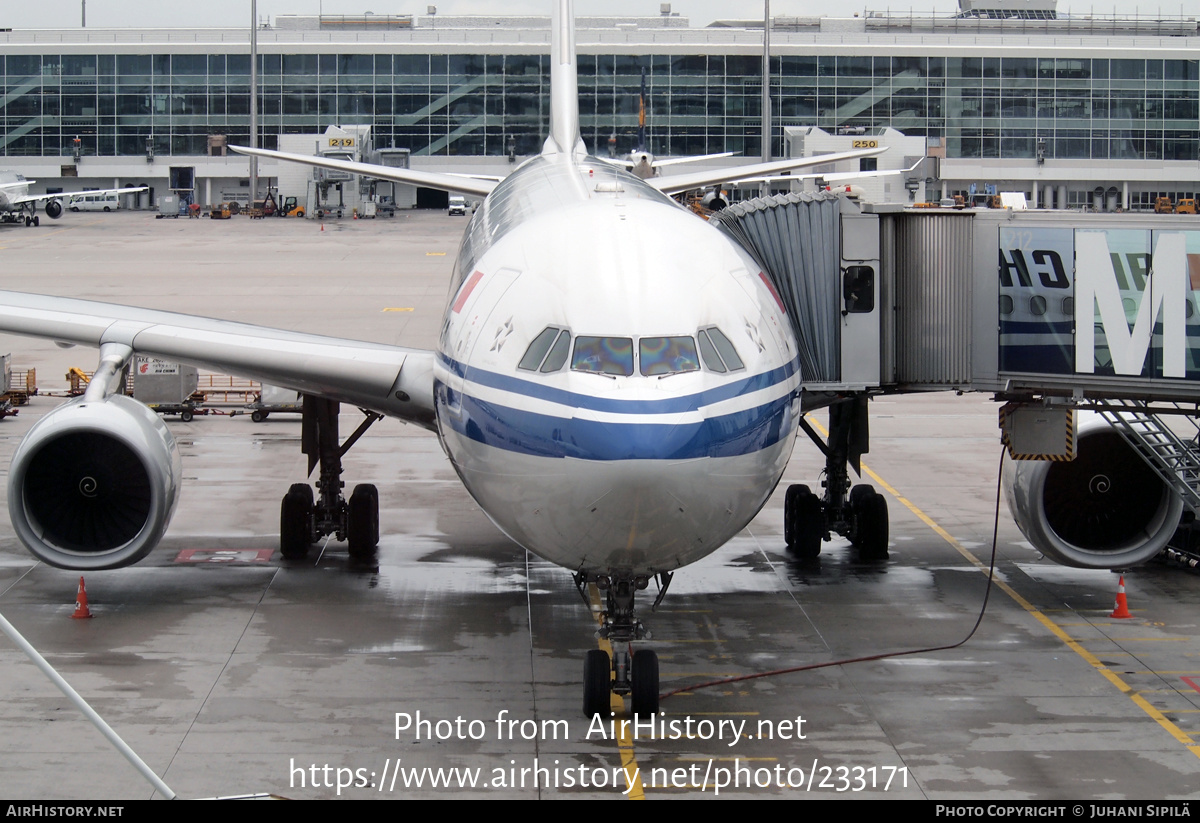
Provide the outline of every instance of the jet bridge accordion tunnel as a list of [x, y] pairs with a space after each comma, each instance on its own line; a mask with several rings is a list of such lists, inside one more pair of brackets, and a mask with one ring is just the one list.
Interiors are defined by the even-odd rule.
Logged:
[[[1168, 543], [1182, 517], [1187, 522], [1200, 507], [1200, 458], [1196, 441], [1200, 377], [1200, 224], [1192, 215], [1094, 214], [1067, 211], [992, 209], [922, 209], [864, 204], [842, 194], [773, 196], [740, 203], [717, 214], [713, 220], [751, 253], [778, 290], [798, 336], [805, 411], [825, 406], [853, 406], [862, 411], [830, 415], [834, 429], [825, 445], [828, 472], [836, 459], [854, 463], [867, 449], [865, 401], [873, 393], [947, 390], [989, 392], [1003, 402], [1002, 435], [1011, 459], [1006, 471], [1010, 506], [1019, 525], [1034, 545], [1061, 563], [1114, 569], [1147, 560]], [[824, 505], [839, 503], [826, 488]]]

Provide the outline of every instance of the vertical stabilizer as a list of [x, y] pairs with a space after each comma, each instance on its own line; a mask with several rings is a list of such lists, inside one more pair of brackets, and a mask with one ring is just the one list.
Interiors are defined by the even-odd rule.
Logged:
[[575, 26], [573, 0], [557, 0], [552, 11], [551, 55], [551, 71], [550, 134], [543, 148], [543, 154], [570, 153], [585, 155], [586, 151], [581, 138], [579, 126], [577, 67], [575, 49]]

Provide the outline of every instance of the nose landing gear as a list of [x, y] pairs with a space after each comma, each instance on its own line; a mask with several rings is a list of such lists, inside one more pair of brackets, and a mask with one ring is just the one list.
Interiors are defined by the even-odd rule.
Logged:
[[[650, 633], [634, 614], [635, 593], [648, 587], [648, 576], [612, 575], [591, 575], [581, 572], [573, 576], [577, 587], [586, 602], [585, 586], [592, 582], [606, 597], [606, 607], [597, 636], [608, 641], [612, 649], [612, 657], [603, 649], [589, 650], [584, 661], [584, 689], [583, 710], [586, 717], [605, 716], [611, 711], [611, 695], [630, 696], [633, 715], [647, 717], [657, 714], [659, 707], [659, 665], [656, 651], [648, 649], [632, 650], [633, 641], [650, 638]], [[660, 590], [655, 606], [660, 602], [669, 586], [672, 575], [663, 572], [659, 577]]]

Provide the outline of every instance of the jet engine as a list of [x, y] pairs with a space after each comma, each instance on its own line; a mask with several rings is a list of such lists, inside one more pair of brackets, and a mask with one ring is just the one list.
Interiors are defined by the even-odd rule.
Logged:
[[162, 538], [175, 507], [181, 464], [174, 438], [156, 413], [125, 395], [111, 395], [101, 400], [78, 399], [49, 413], [32, 428], [17, 449], [10, 468], [8, 498], [11, 519], [18, 538], [37, 558], [60, 568], [90, 570], [124, 567], [145, 557]]
[[1154, 472], [1118, 432], [1096, 415], [1077, 427], [1077, 458], [1068, 462], [1016, 461], [1005, 458], [1005, 481], [1009, 508], [1019, 528], [1034, 547], [1055, 561], [1068, 566], [1102, 569], [1126, 568], [1148, 561], [1161, 551], [1179, 526], [1183, 510], [1182, 500]]
[[53, 219], [57, 219], [63, 214], [63, 207], [61, 202], [58, 199], [52, 198], [45, 203], [45, 211], [48, 217]]

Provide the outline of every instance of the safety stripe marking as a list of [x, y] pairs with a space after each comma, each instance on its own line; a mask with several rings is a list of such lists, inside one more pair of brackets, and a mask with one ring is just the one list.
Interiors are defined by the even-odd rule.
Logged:
[[[626, 773], [627, 785], [631, 788], [627, 796], [629, 800], [644, 800], [645, 796], [643, 783], [641, 777], [641, 770], [636, 760], [633, 740], [626, 725], [618, 723], [620, 730], [618, 745], [622, 767]], [[589, 584], [588, 589], [593, 614], [598, 624], [602, 624], [601, 614], [603, 610], [595, 584]], [[614, 692], [610, 692], [610, 708], [618, 717], [627, 713], [624, 699]], [[614, 658], [611, 643], [606, 639], [598, 638], [598, 647], [607, 653], [610, 661]]]
[[[1191, 738], [1096, 657], [1004, 581], [993, 576], [993, 584], [1001, 590], [1063, 643], [1091, 666], [1179, 742], [1200, 759], [1200, 747]], [[976, 557], [945, 530], [866, 465], [862, 463], [862, 469], [866, 474], [919, 518], [969, 562], [986, 574], [989, 567]], [[828, 438], [828, 432], [817, 420], [811, 420], [815, 427], [824, 437]]]

